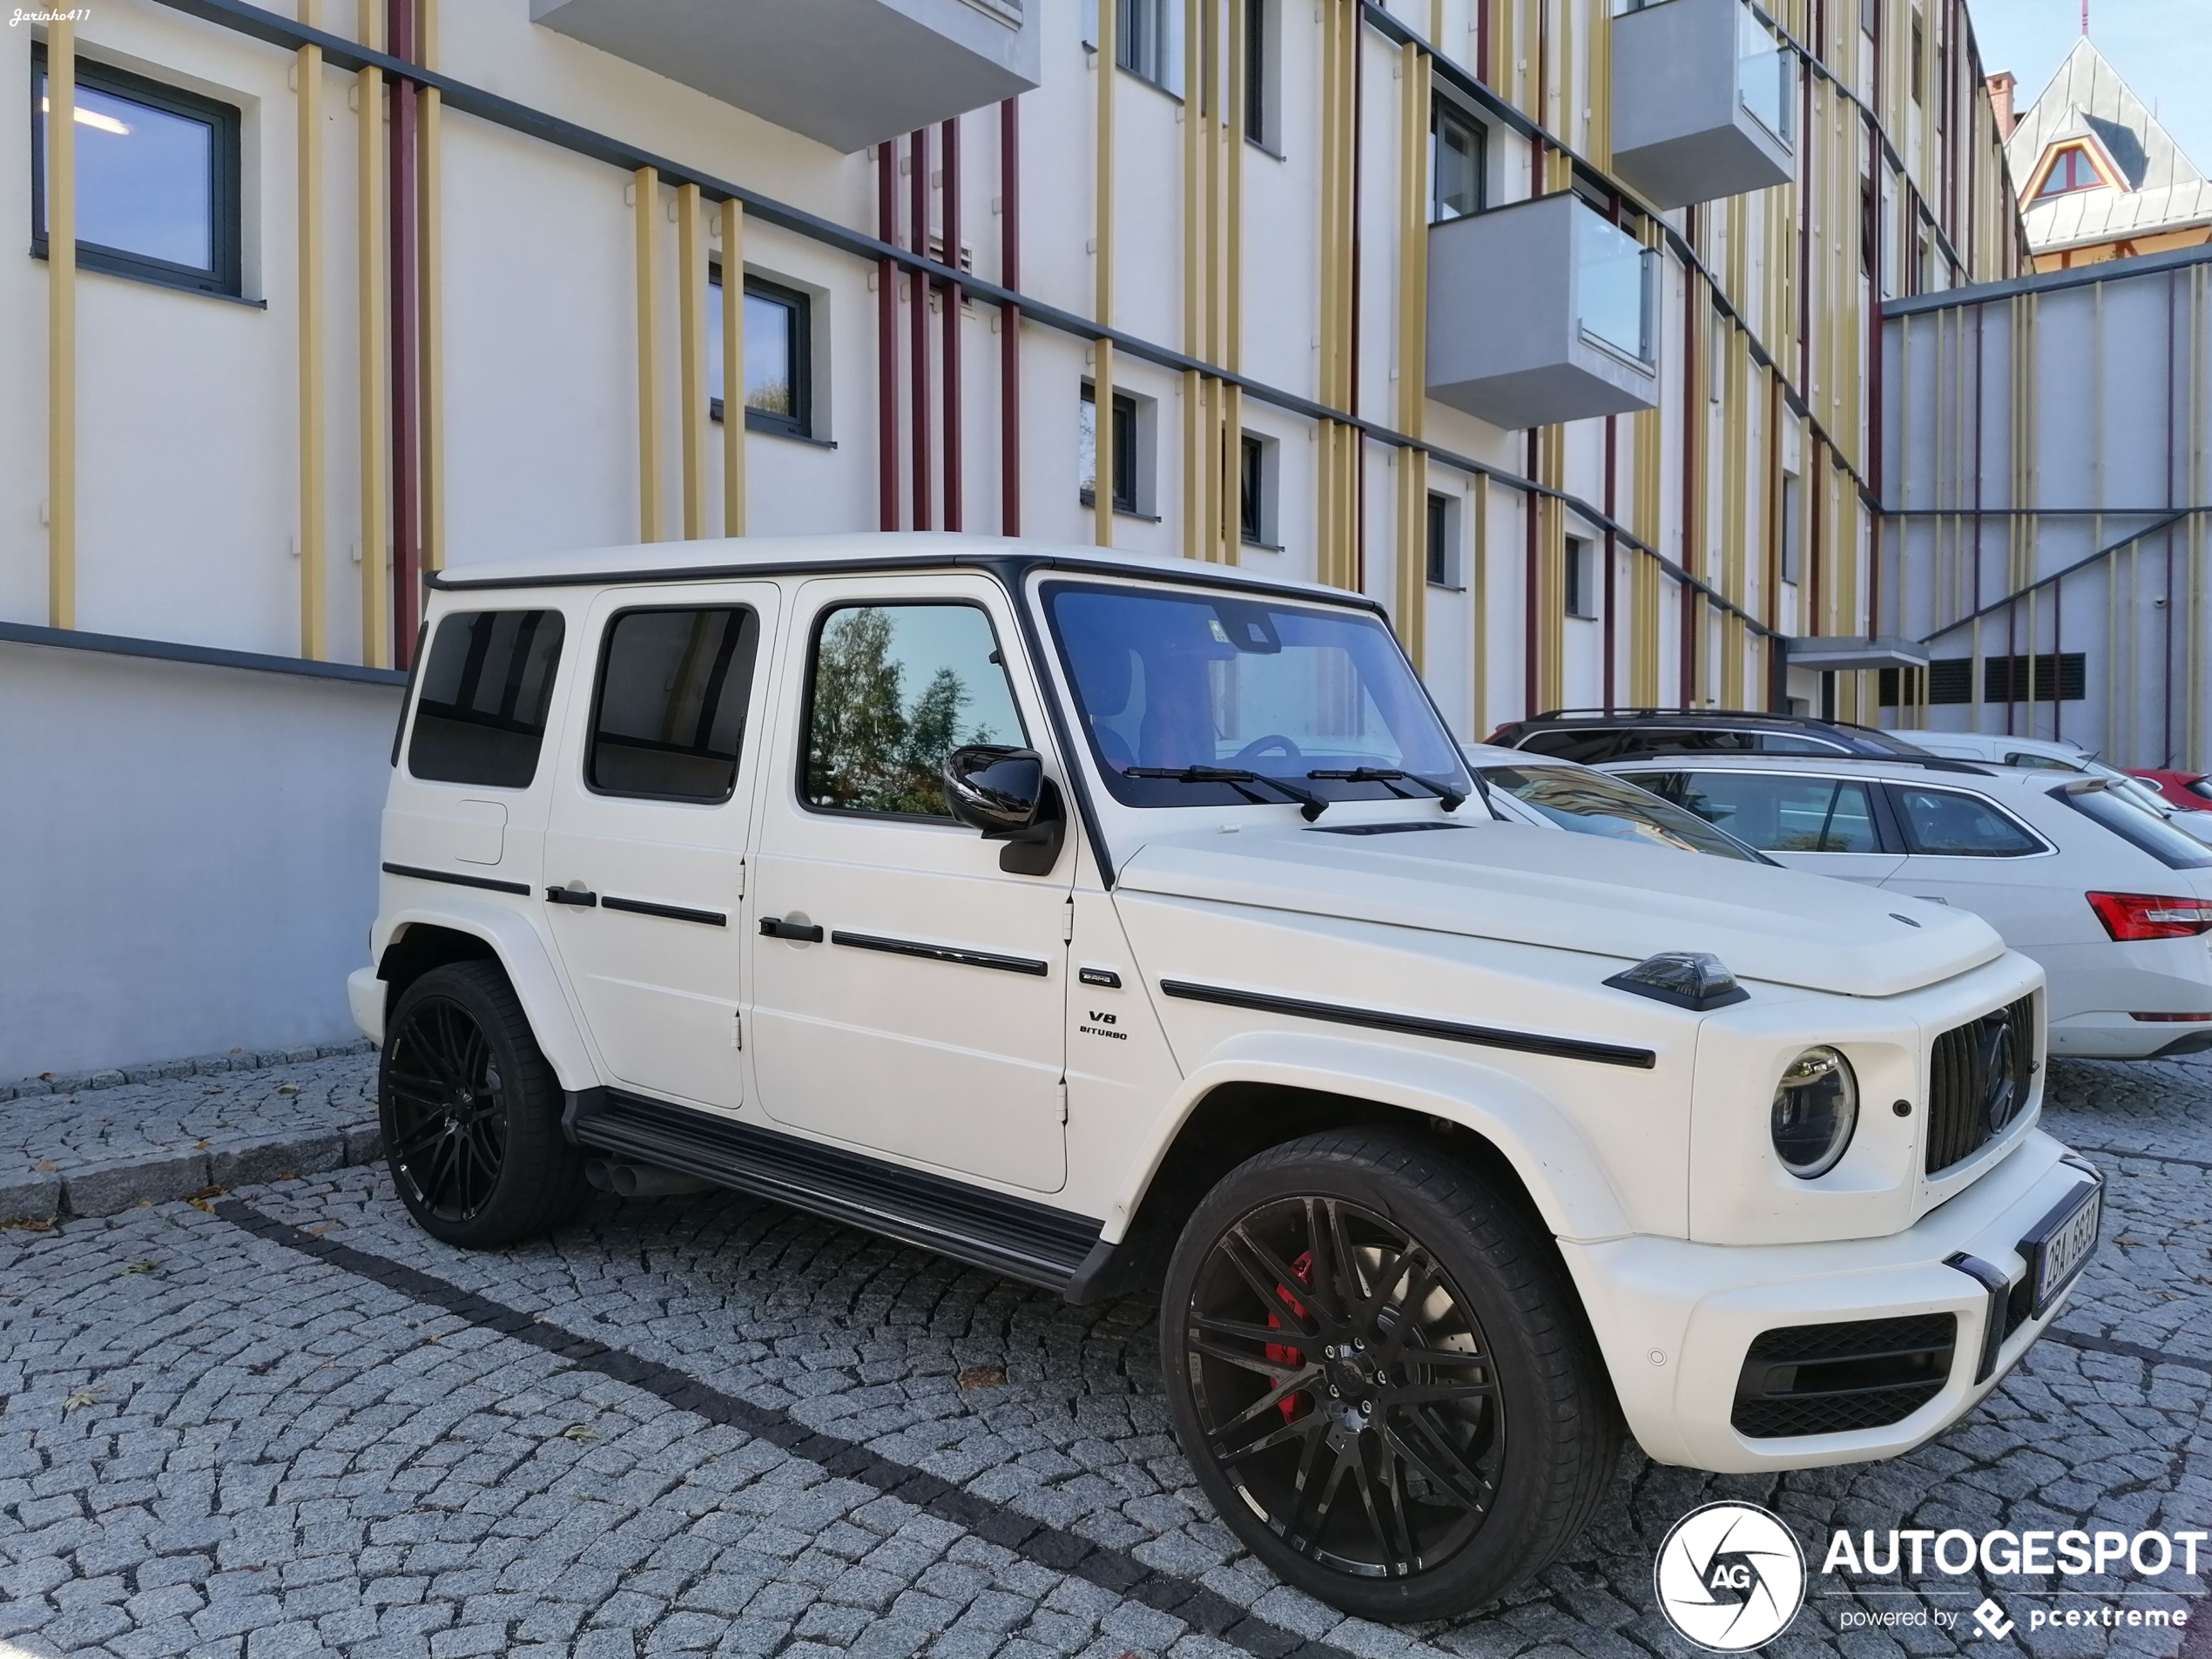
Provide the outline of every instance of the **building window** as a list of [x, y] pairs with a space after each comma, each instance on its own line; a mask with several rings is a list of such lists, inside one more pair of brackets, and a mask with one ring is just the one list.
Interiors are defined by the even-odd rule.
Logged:
[[549, 609], [449, 613], [440, 621], [421, 678], [408, 752], [408, 770], [415, 778], [482, 787], [524, 789], [532, 783], [540, 753], [563, 633], [563, 614]]
[[1117, 9], [1118, 38], [1116, 47], [1116, 64], [1163, 90], [1179, 93], [1181, 89], [1182, 0], [1125, 0]]
[[1248, 140], [1271, 151], [1280, 151], [1278, 89], [1278, 32], [1275, 23], [1278, 0], [1237, 0], [1244, 6], [1244, 136]]
[[1240, 504], [1240, 540], [1247, 544], [1275, 550], [1281, 545], [1277, 520], [1277, 476], [1278, 456], [1277, 440], [1249, 432], [1241, 435], [1239, 454]]
[[1596, 617], [1596, 586], [1593, 545], [1590, 538], [1570, 536], [1564, 538], [1562, 595], [1564, 613], [1570, 617], [1588, 619]]
[[1925, 24], [1917, 13], [1912, 19], [1910, 35], [1910, 91], [1913, 102], [1925, 104], [1926, 100], [1925, 77], [1926, 63]]
[[757, 614], [747, 607], [647, 609], [622, 611], [608, 624], [585, 766], [586, 782], [596, 792], [709, 804], [729, 800], [735, 789], [760, 634]]
[[1432, 491], [1426, 497], [1426, 578], [1428, 585], [1456, 590], [1464, 586], [1460, 558], [1457, 501], [1451, 496]]
[[[805, 437], [813, 437], [811, 295], [749, 274], [744, 280], [745, 408], [746, 428]], [[718, 266], [711, 271], [706, 320], [706, 347], [711, 414], [714, 419], [724, 419], [721, 273]]]
[[1430, 140], [1432, 194], [1431, 223], [1440, 223], [1473, 214], [1481, 207], [1484, 161], [1484, 132], [1482, 127], [1440, 100], [1434, 105]]
[[[2028, 703], [2032, 674], [2034, 702], [2079, 701], [2086, 698], [2086, 652], [2066, 652], [1984, 658], [1982, 701], [1991, 704]], [[1878, 702], [1884, 707], [1898, 706], [1900, 690], [1909, 703], [1934, 705], [1970, 704], [1973, 699], [1971, 657], [1932, 659], [1925, 671], [1925, 698], [1917, 671], [1908, 671], [1900, 688], [1900, 670], [1885, 669], [1879, 671]]]
[[1863, 32], [1870, 38], [1878, 38], [1881, 21], [1881, 0], [1861, 0], [1859, 10], [1860, 25]]
[[1802, 483], [1799, 475], [1786, 472], [1782, 479], [1780, 570], [1782, 582], [1794, 584], [1800, 581], [1800, 554]]
[[[1138, 426], [1136, 402], [1132, 395], [1116, 391], [1112, 399], [1112, 510], [1133, 515], [1137, 513]], [[1080, 392], [1077, 463], [1080, 496], [1083, 505], [1094, 506], [1096, 470], [1096, 412], [1095, 388], [1086, 382]]]
[[[75, 73], [78, 262], [84, 267], [234, 298], [241, 294], [239, 112], [236, 108], [79, 57]], [[45, 48], [32, 45], [31, 251], [42, 259], [47, 253], [45, 111], [48, 105]]]
[[2040, 201], [2078, 191], [2103, 187], [2107, 183], [2084, 145], [2070, 145], [2059, 151], [2045, 176], [2034, 199]]

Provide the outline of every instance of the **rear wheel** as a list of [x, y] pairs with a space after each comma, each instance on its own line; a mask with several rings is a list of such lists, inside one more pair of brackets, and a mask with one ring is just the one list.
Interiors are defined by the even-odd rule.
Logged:
[[496, 1248], [550, 1231], [572, 1217], [588, 1194], [581, 1155], [559, 1130], [561, 1093], [510, 986], [495, 964], [469, 961], [434, 968], [408, 987], [395, 1007], [380, 1065], [380, 1120], [388, 1166], [401, 1199], [423, 1230], [445, 1242], [469, 1248]]
[[1585, 1525], [1611, 1477], [1622, 1437], [1616, 1405], [1553, 1246], [1514, 1201], [1424, 1141], [1348, 1130], [1309, 1136], [1264, 1152], [1233, 1170], [1197, 1207], [1172, 1258], [1163, 1293], [1162, 1342], [1171, 1412], [1198, 1479], [1230, 1526], [1286, 1582], [1350, 1612], [1393, 1621], [1448, 1616], [1491, 1601], [1553, 1561]]

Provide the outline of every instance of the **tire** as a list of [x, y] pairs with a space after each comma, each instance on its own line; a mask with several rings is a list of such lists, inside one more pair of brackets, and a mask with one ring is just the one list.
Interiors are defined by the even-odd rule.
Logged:
[[394, 1008], [379, 1067], [379, 1115], [387, 1163], [400, 1197], [419, 1226], [443, 1242], [469, 1249], [496, 1249], [543, 1234], [572, 1219], [588, 1197], [582, 1152], [566, 1141], [560, 1128], [562, 1094], [510, 985], [495, 963], [470, 961], [432, 968], [407, 987]]
[[[1348, 1613], [1390, 1622], [1458, 1615], [1494, 1600], [1551, 1563], [1583, 1529], [1609, 1484], [1624, 1437], [1616, 1400], [1554, 1245], [1521, 1200], [1427, 1141], [1385, 1131], [1344, 1130], [1301, 1137], [1255, 1156], [1226, 1176], [1196, 1208], [1170, 1258], [1162, 1302], [1163, 1374], [1178, 1436], [1200, 1483], [1226, 1523], [1285, 1581]], [[1339, 1263], [1353, 1263], [1350, 1296]]]

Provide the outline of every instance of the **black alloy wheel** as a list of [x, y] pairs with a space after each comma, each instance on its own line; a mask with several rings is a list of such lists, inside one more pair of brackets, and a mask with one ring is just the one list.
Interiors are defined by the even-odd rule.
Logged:
[[492, 1199], [506, 1157], [509, 1112], [505, 1082], [489, 1042], [469, 1012], [451, 996], [433, 994], [413, 1001], [406, 1022], [388, 1038], [383, 1082], [392, 1118], [388, 1163], [412, 1209], [452, 1224], [479, 1217]]
[[1389, 1129], [1357, 1127], [1312, 1134], [1259, 1152], [1220, 1178], [1184, 1224], [1163, 1287], [1161, 1337], [1167, 1403], [1199, 1486], [1260, 1562], [1293, 1587], [1351, 1613], [1390, 1622], [1455, 1616], [1493, 1601], [1554, 1561], [1589, 1521], [1616, 1467], [1623, 1426], [1607, 1373], [1554, 1238], [1511, 1175], [1456, 1156], [1451, 1143]]
[[582, 1153], [561, 1133], [561, 1087], [533, 1036], [527, 1015], [496, 963], [474, 960], [438, 967], [411, 983], [395, 999], [379, 1068], [380, 1123], [388, 1165], [398, 1195], [419, 1225], [444, 1242], [470, 1248], [496, 1248], [553, 1230], [574, 1216], [589, 1197]]
[[1436, 1258], [1402, 1227], [1363, 1206], [1330, 1197], [1278, 1199], [1251, 1211], [1215, 1241], [1184, 1314], [1184, 1350], [1205, 1446], [1247, 1507], [1289, 1548], [1326, 1568], [1367, 1577], [1407, 1577], [1453, 1557], [1489, 1519], [1504, 1459], [1507, 1426], [1489, 1344], [1466, 1299]]

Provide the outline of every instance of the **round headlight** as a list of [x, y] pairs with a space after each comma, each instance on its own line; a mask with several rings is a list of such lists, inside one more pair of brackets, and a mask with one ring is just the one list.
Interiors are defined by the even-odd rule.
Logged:
[[1824, 1045], [1804, 1051], [1784, 1069], [1773, 1098], [1770, 1136], [1777, 1156], [1792, 1174], [1809, 1180], [1827, 1172], [1840, 1160], [1852, 1136], [1858, 1114], [1858, 1092], [1854, 1076], [1842, 1054]]

